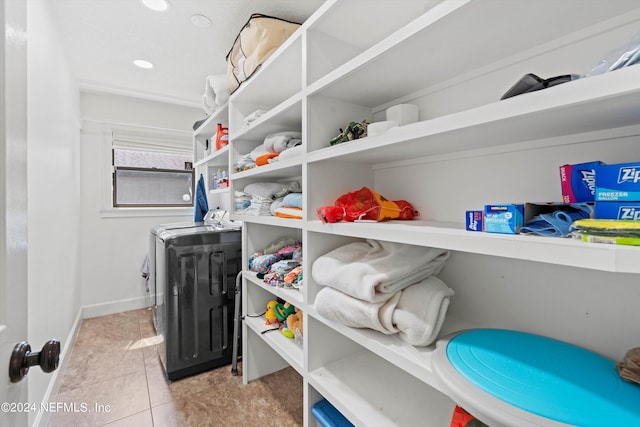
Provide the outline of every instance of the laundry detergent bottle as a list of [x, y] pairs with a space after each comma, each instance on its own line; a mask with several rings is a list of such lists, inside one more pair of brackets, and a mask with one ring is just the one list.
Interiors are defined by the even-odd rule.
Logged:
[[228, 145], [228, 128], [224, 127], [223, 128], [221, 123], [217, 123], [216, 144], [216, 150], [220, 150], [224, 146]]

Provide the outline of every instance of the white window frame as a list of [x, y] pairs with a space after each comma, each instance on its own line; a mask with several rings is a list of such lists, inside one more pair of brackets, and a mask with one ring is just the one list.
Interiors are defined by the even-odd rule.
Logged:
[[161, 141], [173, 140], [193, 147], [192, 132], [170, 129], [140, 126], [113, 122], [95, 121], [84, 119], [83, 124], [83, 130], [94, 133], [99, 133], [101, 141], [100, 158], [100, 197], [101, 203], [100, 216], [104, 218], [117, 217], [158, 217], [193, 216], [193, 207], [113, 207], [112, 180], [113, 165], [112, 160], [113, 136], [114, 132], [138, 136], [144, 136], [150, 139], [157, 139]]

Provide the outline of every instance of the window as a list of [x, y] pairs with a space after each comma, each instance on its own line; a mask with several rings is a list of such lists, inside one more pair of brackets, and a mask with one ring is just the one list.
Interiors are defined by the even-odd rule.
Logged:
[[114, 132], [112, 136], [112, 172], [113, 207], [186, 207], [193, 206], [194, 184], [194, 178], [192, 168], [192, 151], [191, 142], [183, 140], [141, 133], [130, 133]]

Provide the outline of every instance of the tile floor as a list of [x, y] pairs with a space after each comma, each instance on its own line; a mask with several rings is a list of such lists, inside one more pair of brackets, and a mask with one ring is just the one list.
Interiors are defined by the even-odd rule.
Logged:
[[301, 426], [303, 417], [302, 398], [302, 378], [291, 367], [245, 385], [242, 384], [242, 375], [233, 376], [229, 365], [167, 384], [157, 354], [155, 333], [152, 323], [150, 310], [142, 309], [102, 317], [83, 320], [56, 398], [51, 400], [74, 410], [64, 410], [51, 414], [48, 427], [98, 427], [102, 426], [117, 427], [195, 427], [214, 426], [273, 427]]

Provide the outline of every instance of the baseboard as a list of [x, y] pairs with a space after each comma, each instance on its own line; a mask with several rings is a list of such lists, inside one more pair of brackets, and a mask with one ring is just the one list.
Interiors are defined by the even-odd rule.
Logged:
[[145, 295], [144, 297], [140, 297], [104, 303], [83, 306], [82, 310], [83, 314], [83, 318], [90, 318], [108, 315], [127, 311], [141, 309], [151, 306], [150, 297]]
[[[83, 309], [80, 308], [65, 342], [66, 343], [61, 352], [58, 368], [51, 374], [52, 376], [42, 401], [45, 402], [50, 402], [55, 401], [63, 375], [67, 367], [70, 357], [72, 347], [73, 348], [79, 332], [81, 322], [83, 318]], [[33, 427], [47, 426], [49, 419], [49, 413], [46, 411], [38, 411], [33, 423]]]
[[[60, 356], [59, 366], [55, 371], [51, 373], [52, 377], [48, 387], [43, 398], [43, 402], [49, 402], [54, 401], [57, 395], [62, 378], [69, 362], [71, 350], [73, 348], [78, 335], [82, 319], [102, 316], [127, 311], [150, 307], [150, 298], [147, 296], [99, 304], [84, 306], [79, 309], [76, 318], [65, 342], [66, 343]], [[48, 423], [50, 414], [46, 411], [39, 411], [33, 422], [32, 427], [45, 427]]]

